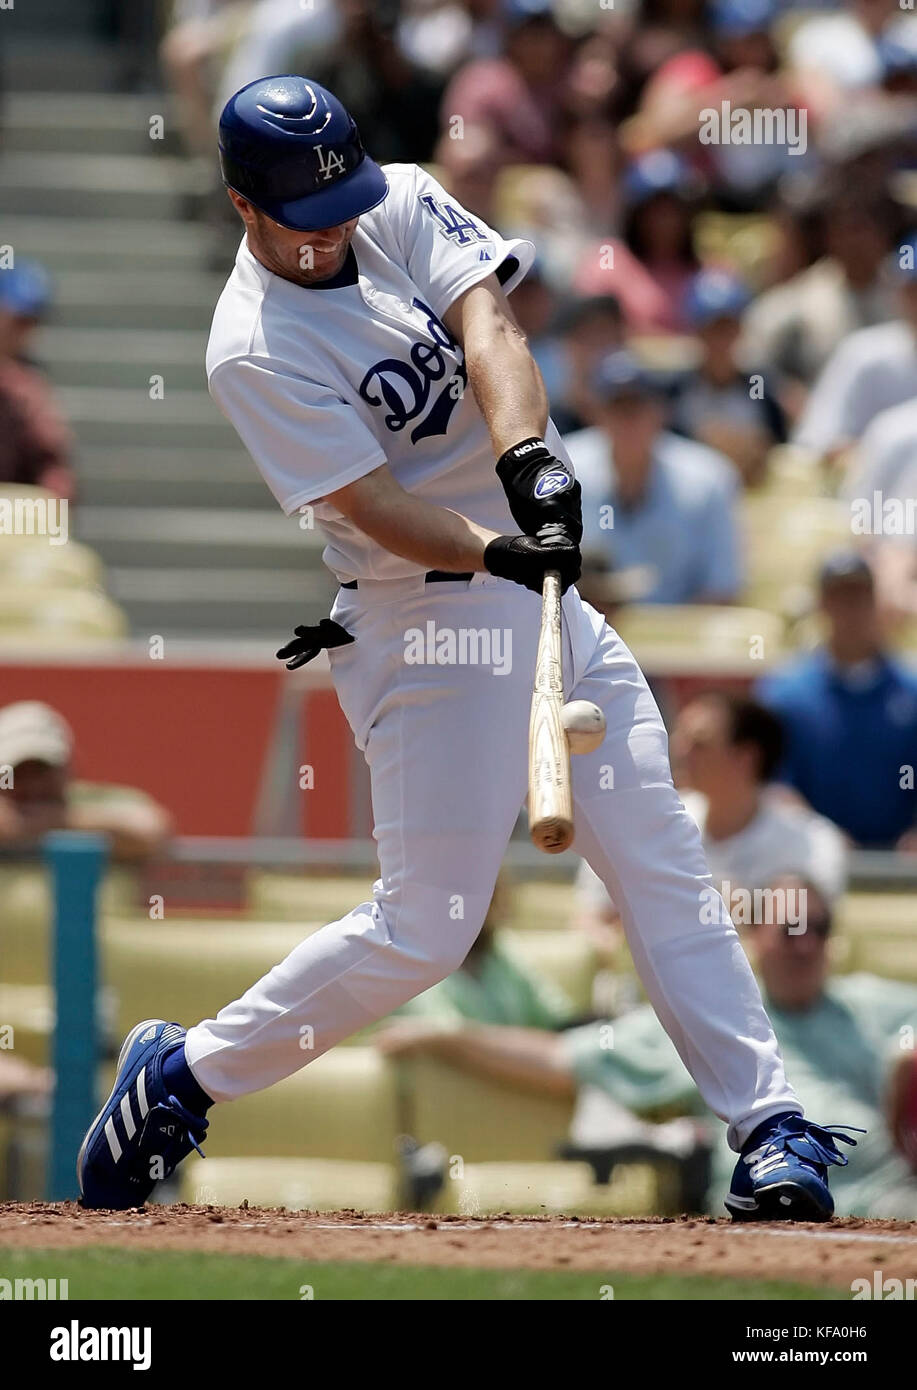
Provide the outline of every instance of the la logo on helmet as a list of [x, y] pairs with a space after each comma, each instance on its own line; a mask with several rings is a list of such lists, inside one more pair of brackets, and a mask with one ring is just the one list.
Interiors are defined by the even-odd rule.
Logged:
[[318, 159], [319, 172], [326, 182], [345, 172], [345, 162], [342, 156], [332, 151], [325, 157], [322, 145], [316, 145], [315, 149]]

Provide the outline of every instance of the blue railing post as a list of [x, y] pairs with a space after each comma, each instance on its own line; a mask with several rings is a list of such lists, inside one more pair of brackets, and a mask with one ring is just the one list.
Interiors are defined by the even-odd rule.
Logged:
[[75, 1167], [79, 1144], [96, 1111], [96, 1079], [99, 1056], [97, 1021], [97, 892], [107, 859], [108, 845], [106, 837], [90, 833], [61, 831], [48, 834], [41, 845], [50, 872], [53, 896], [53, 972], [56, 1013], [53, 1051], [54, 1087], [46, 1187], [48, 1200], [61, 1201], [79, 1196]]

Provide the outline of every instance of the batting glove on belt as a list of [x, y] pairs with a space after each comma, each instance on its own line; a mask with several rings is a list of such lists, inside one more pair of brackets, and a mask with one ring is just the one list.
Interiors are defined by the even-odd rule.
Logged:
[[343, 627], [329, 618], [324, 618], [316, 625], [309, 626], [301, 625], [294, 628], [294, 638], [276, 653], [277, 658], [286, 662], [287, 669], [292, 671], [298, 669], [313, 659], [321, 650], [334, 648], [351, 643], [355, 640]]
[[543, 590], [544, 574], [551, 569], [560, 573], [561, 593], [565, 592], [579, 577], [581, 569], [581, 558], [578, 544], [569, 537], [559, 525], [545, 526], [538, 536], [520, 535], [506, 535], [497, 537], [486, 546], [483, 558], [486, 569], [495, 576], [508, 579], [540, 594]]
[[554, 457], [541, 438], [532, 437], [506, 451], [497, 462], [496, 471], [505, 491], [513, 517], [522, 532], [531, 536], [537, 535], [545, 524], [562, 524], [568, 537], [578, 545], [583, 535], [581, 488], [568, 465]]

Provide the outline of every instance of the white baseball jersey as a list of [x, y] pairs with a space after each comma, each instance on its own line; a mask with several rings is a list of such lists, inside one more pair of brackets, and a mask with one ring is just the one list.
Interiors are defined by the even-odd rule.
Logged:
[[795, 433], [794, 443], [820, 454], [859, 439], [870, 423], [880, 412], [912, 399], [917, 393], [917, 340], [910, 326], [899, 320], [857, 330], [842, 341], [826, 364], [814, 386]]
[[[322, 498], [387, 462], [404, 489], [499, 532], [516, 532], [495, 468], [490, 435], [467, 381], [462, 351], [442, 321], [447, 310], [465, 290], [496, 272], [508, 293], [524, 277], [536, 254], [530, 241], [505, 239], [461, 207], [433, 178], [413, 164], [387, 165], [390, 190], [383, 203], [361, 217], [352, 242], [358, 269], [358, 282], [334, 288], [302, 287], [274, 275], [254, 258], [243, 240], [232, 274], [216, 308], [206, 359], [211, 394], [237, 431], [287, 515], [309, 504], [328, 539], [324, 560], [338, 578], [395, 579], [417, 574], [421, 567], [379, 547]], [[566, 457], [554, 426], [548, 432], [553, 449]]]

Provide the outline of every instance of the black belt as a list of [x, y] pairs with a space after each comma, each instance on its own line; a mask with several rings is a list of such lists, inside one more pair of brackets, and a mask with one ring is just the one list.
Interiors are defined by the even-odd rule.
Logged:
[[[433, 583], [455, 581], [469, 581], [474, 577], [474, 572], [460, 573], [453, 573], [435, 570], [425, 573], [425, 583]], [[342, 588], [350, 590], [357, 589], [359, 581], [353, 580], [341, 584]]]

